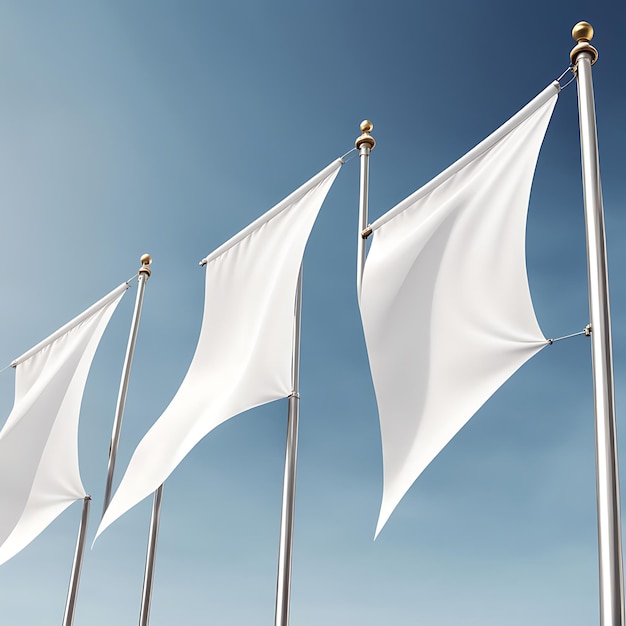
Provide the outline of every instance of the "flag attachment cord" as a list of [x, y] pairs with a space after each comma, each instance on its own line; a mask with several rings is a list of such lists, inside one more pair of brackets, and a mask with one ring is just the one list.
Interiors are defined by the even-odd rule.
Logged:
[[557, 338], [553, 338], [547, 339], [547, 342], [550, 346], [556, 342], [582, 335], [589, 337], [591, 336], [592, 329], [591, 328], [591, 324], [588, 324], [582, 331]]
[[560, 86], [561, 91], [562, 90], [574, 81], [576, 77], [574, 64], [570, 64], [566, 70], [555, 80], [560, 84], [562, 79], [565, 77], [568, 72], [572, 72], [572, 76], [568, 82], [563, 85]]
[[340, 159], [344, 164], [348, 161], [352, 159], [354, 155], [357, 151], [357, 147], [353, 148], [342, 156], [341, 155]]

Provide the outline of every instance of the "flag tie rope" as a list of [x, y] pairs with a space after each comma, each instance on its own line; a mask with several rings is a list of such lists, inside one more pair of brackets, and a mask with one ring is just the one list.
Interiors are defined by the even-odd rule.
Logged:
[[575, 80], [576, 76], [573, 63], [572, 65], [571, 63], [568, 67], [556, 80], [560, 85], [560, 82], [563, 78], [568, 72], [572, 72], [572, 76], [568, 82], [563, 85], [560, 86], [560, 90], [562, 90], [566, 88], [569, 84]]
[[351, 150], [346, 153], [342, 156], [340, 158], [343, 164], [352, 159], [357, 151], [357, 148], [352, 148]]
[[550, 346], [556, 342], [578, 336], [584, 335], [588, 337], [590, 336], [592, 331], [591, 324], [588, 324], [582, 331], [564, 336], [561, 337], [548, 339], [547, 342]]

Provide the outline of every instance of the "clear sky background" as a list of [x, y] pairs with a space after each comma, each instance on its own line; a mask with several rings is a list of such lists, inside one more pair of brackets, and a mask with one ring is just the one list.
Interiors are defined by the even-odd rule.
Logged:
[[[623, 58], [626, 7], [616, 0], [381, 2], [348, 0], [233, 2], [133, 0], [40, 2], [7, 0], [0, 3], [0, 283], [2, 287], [0, 365], [5, 365], [136, 272], [143, 252], [154, 255], [153, 274], [147, 287], [120, 448], [118, 482], [136, 444], [173, 397], [192, 358], [202, 317], [204, 271], [198, 261], [353, 145], [362, 118], [372, 119], [377, 145], [371, 156], [370, 216], [375, 219], [450, 164], [517, 111], [568, 67], [572, 26], [583, 18], [593, 23], [599, 56], [594, 75], [609, 252], [619, 435], [626, 435], [626, 257], [625, 96]], [[590, 625], [599, 621], [593, 415], [589, 341], [581, 336], [544, 349], [499, 390], [417, 480], [375, 543], [373, 537], [382, 490], [382, 461], [377, 412], [356, 302], [355, 275], [359, 162], [355, 157], [342, 168], [317, 221], [305, 255], [300, 431], [291, 620], [293, 626], [449, 626]], [[287, 402], [280, 401], [229, 420], [199, 444], [165, 484], [151, 624], [247, 626], [273, 623]], [[538, 319], [547, 338], [578, 332], [589, 322], [576, 95], [573, 83], [561, 93], [538, 163], [527, 231], [529, 277]], [[75, 624], [81, 626], [137, 623], [151, 501], [146, 500], [113, 525], [86, 554]], [[0, 622], [13, 626], [47, 626], [61, 623], [80, 513], [77, 502], [21, 553], [0, 568]], [[79, 439], [83, 481], [93, 498], [89, 542], [98, 526], [116, 397], [135, 296], [134, 286], [118, 308], [94, 361], [83, 404]], [[9, 414], [13, 399], [14, 372], [0, 373], [0, 423]]]

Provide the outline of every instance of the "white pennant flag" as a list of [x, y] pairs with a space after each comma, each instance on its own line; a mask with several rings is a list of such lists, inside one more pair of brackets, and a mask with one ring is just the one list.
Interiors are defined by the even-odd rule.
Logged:
[[0, 434], [0, 563], [4, 563], [31, 542], [59, 515], [73, 502], [86, 496], [80, 477], [78, 459], [78, 418], [85, 384], [93, 358], [107, 324], [128, 285], [125, 283], [12, 363], [16, 370], [15, 397], [14, 406]]
[[305, 247], [315, 219], [342, 163], [340, 158], [325, 169], [206, 258], [206, 283], [204, 315], [199, 341], [189, 369], [177, 393], [165, 411], [140, 442], [132, 457], [126, 472], [101, 522], [97, 536], [116, 519], [159, 487], [193, 447], [213, 429], [230, 418], [248, 409], [289, 395], [293, 389], [291, 370], [296, 286]]
[[525, 229], [530, 190], [540, 147], [559, 93], [558, 83], [552, 84], [509, 121], [445, 171], [372, 224], [374, 237], [364, 271], [360, 303], [362, 319], [380, 418], [383, 453], [384, 479], [383, 497], [376, 535], [417, 477], [471, 417], [516, 370], [547, 343], [537, 323], [529, 291], [525, 262]]

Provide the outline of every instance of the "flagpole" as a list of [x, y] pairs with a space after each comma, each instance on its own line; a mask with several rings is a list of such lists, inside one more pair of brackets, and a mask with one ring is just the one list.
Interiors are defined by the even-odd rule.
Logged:
[[299, 399], [300, 342], [301, 326], [302, 287], [302, 267], [299, 273], [295, 300], [292, 369], [292, 392], [288, 400], [288, 419], [281, 516], [275, 618], [275, 626], [288, 626], [289, 622], [292, 558], [293, 534], [295, 507], [295, 491], [299, 412]]
[[600, 626], [624, 626], [624, 603], [619, 486], [613, 372], [605, 230], [600, 176], [594, 99], [591, 66], [598, 58], [597, 50], [589, 43], [593, 36], [593, 28], [587, 22], [580, 22], [572, 29], [572, 36], [577, 43], [570, 56], [577, 77], [583, 188], [587, 239], [592, 361], [595, 409], [596, 453], [596, 469], [600, 595]]
[[139, 626], [148, 626], [149, 620], [155, 567], [156, 551], [159, 528], [163, 486], [162, 484], [154, 493], [153, 503], [148, 542], [142, 594], [140, 617]]
[[362, 133], [355, 142], [355, 147], [359, 150], [360, 162], [360, 186], [359, 209], [359, 233], [357, 245], [357, 290], [360, 295], [361, 285], [366, 256], [366, 239], [371, 233], [371, 229], [368, 233], [368, 199], [369, 177], [369, 158], [371, 150], [375, 147], [376, 142], [370, 134], [373, 129], [373, 123], [368, 120], [364, 120], [360, 125], [360, 129]]
[[90, 496], [84, 496], [82, 514], [71, 575], [63, 622], [63, 626], [72, 626], [74, 620], [76, 600], [82, 567], [87, 527], [91, 498]]
[[148, 254], [144, 254], [140, 260], [142, 265], [138, 272], [138, 286], [135, 306], [122, 373], [113, 428], [112, 437], [109, 453], [109, 457], [103, 507], [103, 515], [106, 510], [111, 498], [112, 486], [118, 447], [131, 370], [141, 314], [146, 283], [151, 274], [149, 266], [152, 262], [152, 257]]

